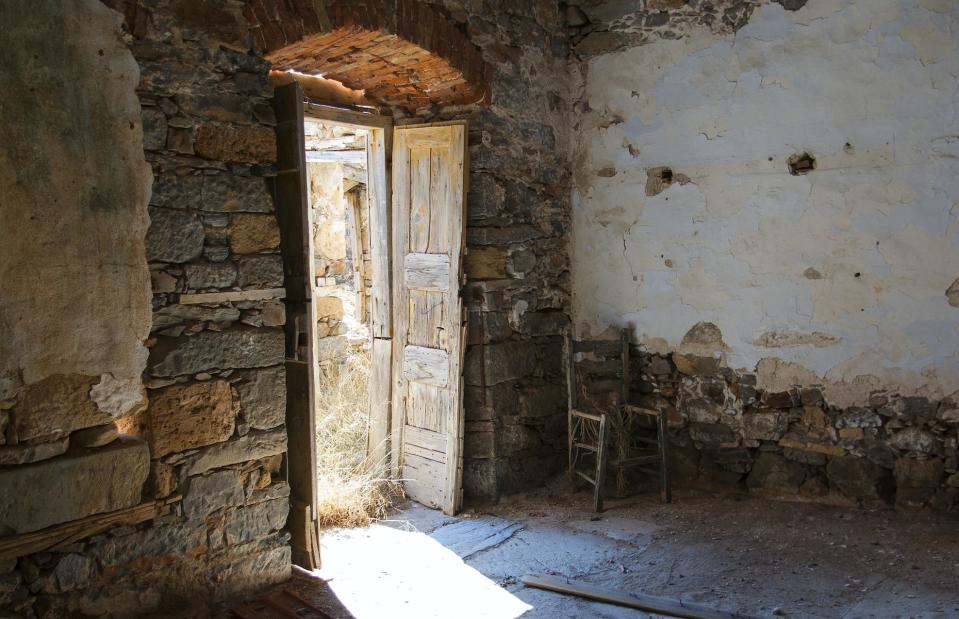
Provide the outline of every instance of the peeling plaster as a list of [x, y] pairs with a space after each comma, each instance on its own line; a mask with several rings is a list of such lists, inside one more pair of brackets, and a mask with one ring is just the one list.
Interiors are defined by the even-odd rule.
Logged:
[[7, 2], [0, 10], [1, 38], [9, 55], [0, 78], [0, 91], [18, 94], [3, 101], [5, 122], [0, 125], [0, 246], [0, 398], [13, 398], [22, 387], [55, 375], [104, 376], [93, 397], [112, 414], [145, 404], [141, 377], [148, 353], [143, 343], [148, 336], [151, 322], [150, 282], [144, 247], [152, 174], [144, 158], [140, 106], [136, 91], [140, 69], [123, 39], [122, 16], [95, 0], [72, 0], [50, 3]]
[[[684, 39], [651, 41], [641, 46], [596, 56], [574, 67], [576, 108], [584, 111], [573, 132], [573, 268], [574, 316], [579, 338], [613, 327], [632, 326], [636, 341], [657, 353], [680, 350], [684, 334], [696, 323], [711, 322], [722, 332], [724, 364], [757, 373], [761, 387], [822, 385], [837, 403], [860, 404], [878, 389], [942, 398], [959, 390], [959, 321], [957, 310], [959, 167], [959, 120], [954, 109], [959, 86], [959, 4], [940, 0], [811, 0], [794, 12], [774, 3], [761, 6], [734, 36], [696, 29]], [[816, 168], [801, 176], [789, 175], [788, 158], [804, 151], [816, 157]], [[649, 188], [650, 170], [665, 167], [689, 180]], [[617, 171], [613, 176], [596, 176], [603, 168]]]

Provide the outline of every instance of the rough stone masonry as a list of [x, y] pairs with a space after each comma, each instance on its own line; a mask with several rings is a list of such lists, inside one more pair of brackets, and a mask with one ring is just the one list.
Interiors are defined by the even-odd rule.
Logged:
[[754, 490], [807, 500], [880, 501], [953, 508], [957, 499], [957, 319], [952, 292], [959, 268], [955, 237], [958, 203], [954, 100], [959, 70], [956, 3], [935, 1], [650, 2], [581, 2], [573, 74], [573, 312], [580, 337], [601, 337], [607, 328], [629, 327], [646, 361], [633, 385], [654, 405], [670, 412], [681, 476], [746, 484]]
[[[685, 481], [741, 484], [757, 492], [804, 500], [954, 507], [959, 489], [956, 343], [955, 160], [956, 4], [942, 0], [804, 1], [692, 0], [529, 2], [444, 0], [416, 4], [479, 51], [487, 95], [480, 103], [400, 106], [392, 111], [398, 123], [465, 118], [471, 123], [468, 210], [465, 488], [470, 501], [537, 486], [565, 465], [565, 401], [560, 334], [574, 321], [579, 336], [599, 339], [609, 327], [632, 327], [638, 362], [630, 382], [635, 399], [669, 414], [677, 475]], [[267, 63], [251, 43], [259, 27], [242, 1], [121, 0], [48, 3], [14, 0], [0, 4], [0, 37], [12, 59], [2, 76], [4, 114], [0, 182], [5, 225], [0, 232], [0, 346], [0, 536], [160, 499], [172, 500], [164, 515], [150, 523], [112, 528], [52, 551], [0, 562], [0, 610], [28, 617], [140, 613], [189, 599], [217, 598], [286, 579], [291, 566], [286, 517], [282, 280], [273, 200], [267, 189], [277, 155]], [[389, 30], [411, 0], [363, 2]]]

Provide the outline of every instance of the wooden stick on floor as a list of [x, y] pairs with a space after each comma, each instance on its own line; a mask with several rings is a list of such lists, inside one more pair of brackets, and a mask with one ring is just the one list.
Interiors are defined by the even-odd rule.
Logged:
[[685, 619], [763, 619], [754, 615], [736, 612], [723, 611], [703, 605], [685, 602], [675, 599], [619, 591], [598, 587], [562, 577], [535, 575], [522, 577], [521, 582], [527, 586], [581, 597], [598, 601]]

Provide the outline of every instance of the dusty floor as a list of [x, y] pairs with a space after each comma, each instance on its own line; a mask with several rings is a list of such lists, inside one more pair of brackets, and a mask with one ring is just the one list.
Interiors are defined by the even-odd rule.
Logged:
[[389, 522], [367, 528], [327, 532], [323, 539], [323, 569], [316, 575], [299, 574], [293, 586], [339, 617], [482, 617], [490, 619], [580, 617], [646, 617], [645, 613], [524, 587], [518, 579], [529, 573], [564, 575], [609, 588], [673, 597], [760, 616], [843, 618], [886, 617], [959, 618], [959, 518], [933, 513], [846, 509], [733, 496], [712, 497], [682, 492], [667, 506], [651, 495], [607, 503], [609, 508], [596, 520], [584, 491], [573, 495], [545, 491], [453, 518], [410, 504]]

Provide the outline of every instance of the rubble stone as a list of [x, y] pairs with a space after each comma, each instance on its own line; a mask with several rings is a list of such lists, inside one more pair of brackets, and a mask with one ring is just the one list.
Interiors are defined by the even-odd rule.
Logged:
[[928, 501], [939, 488], [944, 476], [944, 468], [942, 460], [938, 459], [921, 460], [909, 458], [901, 458], [896, 461], [894, 471], [896, 483], [896, 500], [897, 504], [920, 505]]
[[892, 482], [890, 472], [873, 464], [868, 460], [852, 456], [831, 459], [826, 468], [830, 485], [835, 487], [843, 494], [852, 498], [864, 500], [888, 500], [892, 493]]

